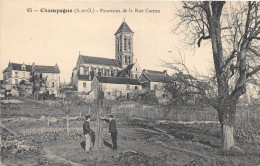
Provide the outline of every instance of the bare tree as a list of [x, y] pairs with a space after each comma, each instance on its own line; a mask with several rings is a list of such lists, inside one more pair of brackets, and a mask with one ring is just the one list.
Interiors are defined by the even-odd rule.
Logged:
[[[236, 107], [238, 100], [246, 91], [246, 84], [249, 79], [255, 78], [260, 69], [260, 48], [259, 44], [260, 36], [260, 2], [229, 2], [229, 4], [224, 1], [196, 1], [192, 2], [182, 2], [182, 8], [178, 10], [176, 19], [180, 20], [173, 32], [184, 35], [187, 44], [193, 48], [197, 46], [200, 47], [204, 40], [210, 41], [211, 45], [214, 65], [214, 74], [210, 81], [217, 86], [217, 93], [214, 98], [206, 93], [203, 94], [203, 99], [217, 110], [219, 120], [221, 125], [223, 136], [223, 150], [230, 150], [234, 145], [234, 141], [233, 134], [235, 122]], [[189, 84], [200, 89], [199, 85]]]

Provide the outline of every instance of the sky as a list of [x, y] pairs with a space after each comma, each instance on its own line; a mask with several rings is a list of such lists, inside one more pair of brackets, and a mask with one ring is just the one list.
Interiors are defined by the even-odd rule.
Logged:
[[[0, 51], [1, 61], [0, 70], [5, 70], [9, 62], [31, 64], [34, 62], [39, 65], [54, 65], [57, 63], [61, 72], [60, 77], [61, 82], [65, 81], [69, 83], [72, 70], [76, 65], [79, 53], [83, 55], [110, 58], [115, 58], [115, 39], [114, 35], [124, 19], [127, 23], [134, 33], [133, 43], [134, 57], [137, 61], [142, 69], [161, 70], [167, 69], [171, 73], [169, 69], [162, 67], [162, 60], [169, 62], [175, 57], [179, 55], [177, 48], [185, 55], [186, 64], [191, 68], [195, 68], [201, 72], [206, 72], [212, 61], [210, 52], [208, 46], [197, 49], [195, 53], [190, 49], [184, 48], [181, 43], [180, 37], [172, 33], [171, 31], [176, 23], [174, 19], [176, 12], [176, 7], [180, 7], [180, 2], [138, 1], [102, 1], [64, 1], [34, 0], [4, 0], [0, 2], [0, 31], [1, 35], [0, 42]], [[49, 9], [65, 9], [73, 11], [66, 13], [55, 13], [41, 12]], [[120, 12], [101, 12], [105, 10], [120, 10]], [[159, 10], [160, 12], [154, 13], [148, 12], [152, 10]], [[2, 72], [0, 73], [0, 79], [2, 79]], [[90, 8], [93, 13], [88, 13]], [[124, 8], [128, 12], [123, 12]], [[132, 10], [131, 14], [128, 9]]]

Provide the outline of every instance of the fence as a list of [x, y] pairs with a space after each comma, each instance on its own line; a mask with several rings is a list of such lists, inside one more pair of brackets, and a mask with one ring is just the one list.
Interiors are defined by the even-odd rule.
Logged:
[[[183, 107], [176, 107], [169, 111], [162, 106], [154, 105], [145, 105], [138, 103], [124, 103], [122, 104], [113, 106], [111, 110], [112, 113], [122, 115], [133, 117], [151, 118], [153, 119], [162, 120], [185, 121], [189, 122], [192, 121], [214, 121], [218, 122], [218, 116], [217, 111], [213, 109], [208, 107], [196, 108], [181, 106]], [[236, 127], [256, 129], [260, 129], [260, 107], [256, 105], [256, 106], [237, 106], [236, 123]]]

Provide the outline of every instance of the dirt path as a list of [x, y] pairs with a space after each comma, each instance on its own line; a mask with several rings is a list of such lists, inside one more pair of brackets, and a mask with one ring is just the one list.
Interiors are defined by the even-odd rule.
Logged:
[[84, 166], [82, 164], [76, 163], [68, 160], [59, 156], [54, 155], [52, 151], [48, 150], [45, 146], [43, 149], [46, 153], [46, 155], [45, 156], [50, 159], [53, 160], [65, 163], [65, 164], [69, 164], [75, 166]]

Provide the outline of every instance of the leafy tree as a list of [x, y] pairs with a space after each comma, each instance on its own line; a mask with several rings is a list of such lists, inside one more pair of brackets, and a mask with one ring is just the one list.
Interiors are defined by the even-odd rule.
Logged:
[[33, 85], [33, 89], [32, 91], [33, 95], [38, 94], [40, 92], [41, 88], [44, 88], [46, 91], [47, 85], [47, 78], [43, 78], [39, 75], [34, 73], [33, 71], [31, 74], [31, 76], [29, 80]]

